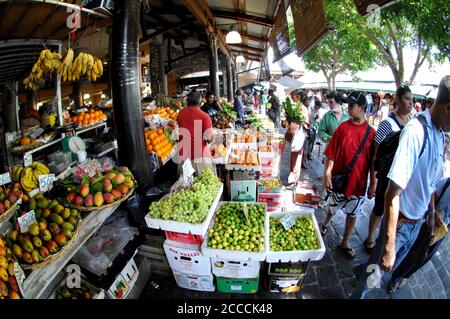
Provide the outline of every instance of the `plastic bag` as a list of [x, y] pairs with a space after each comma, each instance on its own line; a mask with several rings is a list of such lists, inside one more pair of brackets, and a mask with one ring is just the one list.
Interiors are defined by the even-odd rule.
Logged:
[[98, 160], [101, 166], [101, 171], [103, 172], [108, 171], [114, 169], [115, 165], [115, 161], [112, 158], [108, 157], [103, 157]]

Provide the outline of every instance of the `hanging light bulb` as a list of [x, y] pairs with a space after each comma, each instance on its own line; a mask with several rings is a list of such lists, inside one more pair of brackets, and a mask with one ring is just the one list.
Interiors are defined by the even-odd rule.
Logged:
[[88, 93], [84, 94], [83, 98], [86, 99], [84, 100], [90, 99], [90, 95], [91, 94]]
[[245, 59], [244, 56], [240, 55], [236, 57], [236, 63], [245, 63]]
[[237, 32], [235, 23], [233, 24], [231, 28], [231, 31], [227, 33], [226, 38], [226, 43], [231, 44], [237, 44], [242, 42], [241, 35]]

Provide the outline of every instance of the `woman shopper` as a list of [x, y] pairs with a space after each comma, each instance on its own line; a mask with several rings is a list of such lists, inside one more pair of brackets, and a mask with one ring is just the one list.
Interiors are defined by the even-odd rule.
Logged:
[[[396, 108], [386, 119], [382, 121], [377, 130], [375, 140], [374, 149], [376, 156], [383, 156], [383, 154], [377, 154], [377, 149], [380, 144], [390, 133], [400, 131], [408, 123], [411, 118], [410, 114], [413, 107], [413, 102], [411, 90], [408, 86], [400, 86], [396, 92]], [[377, 189], [375, 199], [375, 204], [370, 217], [368, 235], [364, 243], [365, 250], [370, 255], [375, 244], [375, 234], [384, 212], [384, 194], [387, 188], [388, 180], [385, 176], [377, 176]]]

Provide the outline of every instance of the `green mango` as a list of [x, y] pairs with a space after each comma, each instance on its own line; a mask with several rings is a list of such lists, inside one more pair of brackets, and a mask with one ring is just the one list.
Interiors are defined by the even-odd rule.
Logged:
[[49, 218], [50, 218], [50, 220], [58, 225], [62, 225], [64, 223], [64, 219], [59, 215], [55, 213], [54, 213], [52, 214], [51, 214]]
[[37, 206], [36, 205], [36, 200], [35, 198], [31, 198], [29, 201], [28, 206], [29, 206], [29, 210], [36, 210]]
[[75, 228], [76, 227], [72, 224], [68, 222], [64, 222], [62, 225], [63, 230], [66, 229], [67, 229], [73, 232]]
[[59, 202], [58, 201], [54, 199], [55, 200], [52, 200], [50, 204], [49, 203], [48, 208], [52, 209], [59, 205]]
[[39, 199], [37, 203], [37, 207], [43, 209], [47, 208], [50, 203], [50, 201], [44, 198], [40, 199]]
[[74, 226], [76, 226], [78, 223], [78, 219], [74, 217], [71, 216], [67, 221]]

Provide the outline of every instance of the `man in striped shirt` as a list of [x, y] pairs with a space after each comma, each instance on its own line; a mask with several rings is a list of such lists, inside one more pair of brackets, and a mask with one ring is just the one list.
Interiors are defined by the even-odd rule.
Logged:
[[[413, 106], [413, 100], [410, 88], [406, 86], [402, 86], [396, 90], [396, 109], [390, 113], [388, 117], [380, 123], [375, 136], [375, 152], [376, 156], [383, 155], [383, 154], [376, 154], [378, 147], [381, 143], [389, 134], [400, 130], [409, 122], [411, 113]], [[384, 212], [384, 196], [388, 183], [388, 179], [377, 175], [377, 189], [375, 199], [375, 204], [370, 217], [368, 237], [366, 239], [364, 243], [365, 250], [370, 255], [375, 244], [375, 234]]]

